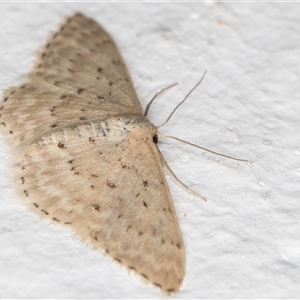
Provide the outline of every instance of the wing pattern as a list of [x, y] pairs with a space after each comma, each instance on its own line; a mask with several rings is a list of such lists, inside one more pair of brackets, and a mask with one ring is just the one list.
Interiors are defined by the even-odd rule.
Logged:
[[17, 187], [25, 204], [42, 218], [72, 228], [82, 241], [89, 242], [97, 249], [101, 248], [116, 261], [132, 270], [167, 293], [177, 292], [184, 277], [185, 262], [184, 247], [175, 211], [163, 170], [163, 161], [152, 139], [158, 130], [142, 114], [142, 110], [125, 65], [111, 37], [94, 21], [80, 14], [76, 14], [68, 20], [48, 42], [46, 46], [39, 54], [38, 62], [28, 78], [28, 82], [18, 87], [9, 89], [5, 94], [0, 113], [1, 128], [13, 150], [14, 164], [14, 174]]

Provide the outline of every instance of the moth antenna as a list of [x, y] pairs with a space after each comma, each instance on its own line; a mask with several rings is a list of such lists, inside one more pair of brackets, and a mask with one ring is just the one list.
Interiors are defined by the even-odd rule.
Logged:
[[163, 138], [168, 138], [176, 140], [180, 142], [185, 143], [187, 144], [195, 147], [206, 151], [223, 157], [238, 161], [244, 162], [251, 163], [251, 162], [245, 159], [241, 159], [237, 158], [227, 155], [214, 151], [209, 149], [192, 143], [175, 137], [173, 136], [167, 136], [159, 134], [158, 137]]
[[150, 108], [150, 107], [153, 102], [157, 97], [157, 96], [161, 94], [168, 89], [169, 89], [177, 85], [179, 83], [175, 83], [169, 86], [164, 88], [155, 94], [154, 96], [147, 105], [145, 109], [144, 116], [146, 117]]
[[203, 75], [199, 81], [189, 92], [185, 97], [173, 110], [169, 116], [166, 120], [165, 122], [158, 126], [156, 127], [159, 128], [165, 125], [170, 119], [176, 111], [187, 99], [194, 90], [200, 85], [204, 78], [207, 72], [206, 69]]
[[157, 148], [159, 152], [164, 164], [168, 171], [176, 181], [177, 181], [187, 190], [193, 194], [197, 197], [206, 202], [208, 200], [200, 194], [195, 191], [187, 186], [187, 185], [180, 180], [171, 169], [165, 160], [160, 150]]

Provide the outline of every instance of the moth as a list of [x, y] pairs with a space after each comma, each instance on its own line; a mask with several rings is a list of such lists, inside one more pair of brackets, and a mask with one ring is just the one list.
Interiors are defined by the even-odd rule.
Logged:
[[163, 169], [163, 159], [156, 145], [158, 134], [157, 128], [145, 117], [126, 66], [111, 36], [93, 20], [77, 12], [68, 19], [50, 39], [39, 53], [33, 70], [28, 74], [27, 81], [20, 86], [5, 90], [3, 102], [0, 106], [0, 124], [1, 130], [12, 150], [15, 184], [24, 204], [43, 219], [71, 228], [82, 241], [92, 244], [95, 249], [103, 249], [112, 259], [131, 270], [169, 295], [178, 291], [184, 278], [185, 270], [185, 253], [183, 241], [172, 200]]

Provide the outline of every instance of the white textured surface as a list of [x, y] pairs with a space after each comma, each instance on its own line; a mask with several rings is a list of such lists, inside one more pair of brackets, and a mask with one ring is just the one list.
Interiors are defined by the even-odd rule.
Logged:
[[[179, 86], [163, 94], [152, 107], [149, 117], [153, 123], [160, 124], [198, 80], [207, 68], [208, 73], [203, 83], [161, 131], [190, 141], [223, 153], [251, 160], [253, 164], [240, 163], [171, 141], [161, 141], [160, 147], [171, 168], [184, 182], [207, 197], [208, 202], [202, 202], [171, 179], [169, 181], [185, 242], [187, 263], [186, 276], [181, 291], [171, 298], [245, 298], [300, 297], [300, 257], [300, 103], [299, 22], [300, 5], [293, 3], [215, 3], [17, 3], [0, 3], [1, 16], [0, 25], [0, 90], [20, 83], [31, 68], [36, 50], [44, 44], [50, 32], [56, 30], [63, 17], [79, 10], [101, 23], [115, 39], [127, 63], [143, 106], [157, 91], [171, 83], [179, 82]], [[8, 177], [9, 150], [0, 139], [0, 298], [168, 298], [151, 286], [146, 285], [97, 251], [78, 243], [67, 229], [41, 222], [38, 218], [25, 210], [15, 195]]]

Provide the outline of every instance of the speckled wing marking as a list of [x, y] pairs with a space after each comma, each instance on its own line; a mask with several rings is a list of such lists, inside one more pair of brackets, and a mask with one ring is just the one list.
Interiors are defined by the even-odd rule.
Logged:
[[167, 293], [177, 292], [181, 285], [185, 270], [185, 259], [183, 242], [169, 190], [163, 171], [163, 163], [162, 158], [153, 140], [158, 130], [142, 115], [142, 110], [124, 63], [110, 36], [95, 22], [80, 14], [76, 14], [68, 20], [50, 40], [44, 50], [39, 54], [40, 58], [35, 68], [29, 75], [28, 82], [19, 87], [13, 88], [5, 92], [4, 102], [1, 106], [0, 126], [13, 150], [15, 177], [17, 188], [27, 206], [42, 218], [72, 228], [83, 242], [89, 242], [96, 248], [101, 248], [116, 261], [132, 270]]
[[60, 27], [60, 30], [51, 37], [44, 48], [38, 54], [37, 62], [34, 69], [28, 76], [28, 82], [19, 87], [12, 87], [4, 93], [4, 107], [0, 105], [5, 111], [1, 112], [4, 116], [0, 121], [9, 124], [9, 131], [14, 133], [13, 143], [17, 143], [58, 126], [86, 119], [106, 117], [112, 114], [121, 113], [142, 113], [142, 109], [133, 86], [132, 81], [121, 56], [112, 38], [94, 21], [80, 14], [76, 14]]

